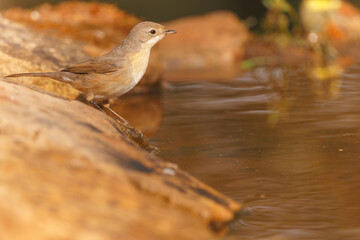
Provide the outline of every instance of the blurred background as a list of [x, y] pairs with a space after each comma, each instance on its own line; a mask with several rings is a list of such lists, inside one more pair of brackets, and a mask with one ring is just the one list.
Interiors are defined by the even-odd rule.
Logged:
[[[266, 10], [261, 0], [252, 1], [242, 0], [203, 0], [199, 1], [187, 0], [175, 0], [171, 1], [165, 0], [158, 0], [154, 1], [140, 0], [127, 1], [123, 0], [99, 0], [99, 2], [115, 3], [118, 7], [143, 18], [155, 21], [166, 21], [185, 16], [206, 13], [213, 10], [224, 9], [230, 10], [236, 13], [241, 19], [249, 21], [252, 28], [258, 26], [259, 20], [264, 17]], [[14, 0], [10, 1], [6, 0], [0, 0], [0, 9], [4, 9], [14, 7], [23, 7], [30, 8], [45, 3], [50, 3], [55, 4], [63, 1], [60, 0]], [[294, 7], [298, 8], [302, 0], [288, 0]], [[351, 0], [351, 2], [358, 6], [360, 5], [360, 0]]]

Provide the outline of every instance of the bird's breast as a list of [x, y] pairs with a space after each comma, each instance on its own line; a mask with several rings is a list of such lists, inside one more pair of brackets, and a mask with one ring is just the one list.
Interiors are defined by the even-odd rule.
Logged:
[[145, 51], [140, 51], [135, 53], [131, 53], [129, 56], [130, 67], [131, 71], [131, 77], [132, 75], [134, 85], [136, 85], [141, 79], [145, 73], [148, 65], [150, 53], [150, 50], [143, 50]]

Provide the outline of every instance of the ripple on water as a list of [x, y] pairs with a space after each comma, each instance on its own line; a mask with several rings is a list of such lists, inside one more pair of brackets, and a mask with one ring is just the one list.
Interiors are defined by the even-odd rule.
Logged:
[[[360, 137], [360, 66], [353, 66], [342, 75], [340, 92], [328, 97], [320, 96], [312, 89], [313, 83], [304, 77], [304, 73], [300, 71], [285, 72], [281, 69], [270, 70], [263, 68], [247, 73], [232, 84], [208, 83], [193, 83], [174, 85], [172, 90], [163, 95], [164, 117], [160, 131], [152, 138], [152, 142], [161, 149], [160, 155], [167, 160], [174, 162], [206, 183], [233, 198], [244, 203], [245, 207], [238, 220], [233, 224], [227, 239], [360, 239], [360, 166], [359, 162]], [[280, 83], [285, 81], [289, 85], [284, 89]]]

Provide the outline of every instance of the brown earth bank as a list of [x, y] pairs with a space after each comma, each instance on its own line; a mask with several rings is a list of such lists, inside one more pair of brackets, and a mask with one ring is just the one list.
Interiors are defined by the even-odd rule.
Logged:
[[[1, 77], [0, 82], [0, 225], [1, 237], [5, 239], [196, 239], [218, 239], [226, 231], [227, 226], [242, 206], [200, 182], [174, 165], [151, 155], [125, 136], [115, 121], [101, 112], [75, 99], [79, 93], [68, 85], [48, 79], [32, 79], [28, 78], [12, 80]], [[76, 41], [59, 39], [39, 32], [35, 32], [1, 17], [0, 22], [0, 72], [2, 76], [13, 72], [58, 70], [67, 64], [81, 60], [88, 56]]]

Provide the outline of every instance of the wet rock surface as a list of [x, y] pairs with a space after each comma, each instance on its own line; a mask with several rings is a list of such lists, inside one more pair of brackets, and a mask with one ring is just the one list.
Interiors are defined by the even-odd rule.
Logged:
[[172, 164], [163, 161], [141, 149], [129, 140], [114, 127], [113, 120], [102, 113], [77, 101], [67, 100], [39, 92], [1, 79], [0, 84], [0, 106], [1, 110], [0, 131], [0, 196], [0, 228], [4, 239], [47, 239], [51, 238], [66, 239], [70, 238], [85, 239], [90, 236], [94, 236], [98, 239], [181, 239], [211, 239], [216, 237], [234, 217], [234, 212], [239, 209], [239, 205], [201, 183]]

